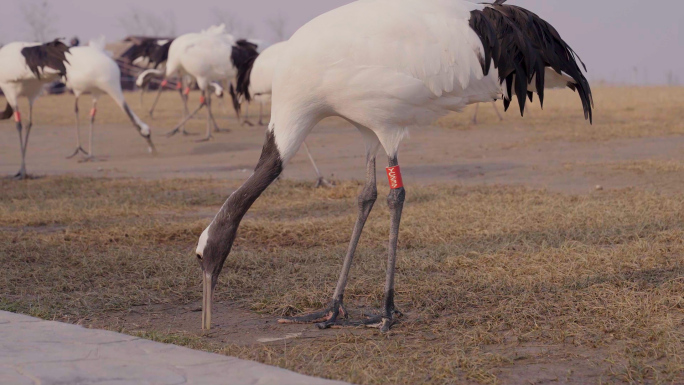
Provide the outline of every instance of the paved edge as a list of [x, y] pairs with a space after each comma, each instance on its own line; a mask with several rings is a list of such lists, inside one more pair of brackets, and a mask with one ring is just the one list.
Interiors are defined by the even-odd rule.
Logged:
[[194, 350], [174, 345], [159, 343], [123, 334], [103, 330], [87, 329], [77, 325], [42, 320], [24, 315], [0, 311], [0, 383], [23, 385], [63, 383], [134, 384], [273, 385], [349, 385], [345, 383], [310, 377], [279, 368], [226, 356]]

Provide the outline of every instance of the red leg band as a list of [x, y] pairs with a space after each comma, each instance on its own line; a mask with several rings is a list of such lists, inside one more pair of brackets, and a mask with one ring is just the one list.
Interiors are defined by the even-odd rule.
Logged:
[[165, 79], [161, 82], [160, 87], [162, 87], [163, 88], [167, 86], [168, 85], [168, 81], [169, 80]]
[[92, 108], [90, 112], [90, 117], [95, 117], [97, 110], [96, 108]]
[[20, 123], [21, 121], [21, 115], [19, 111], [16, 111], [14, 116], [15, 120], [15, 122]]
[[401, 173], [400, 166], [386, 168], [389, 184], [391, 189], [398, 189], [404, 187]]
[[176, 85], [176, 90], [181, 90], [182, 88], [182, 83], [180, 82], [179, 81]]
[[185, 96], [189, 95], [190, 91], [190, 87], [186, 87], [183, 93], [185, 94], [183, 95], [187, 95]]
[[206, 100], [207, 99], [203, 96], [200, 96], [200, 104], [205, 104]]

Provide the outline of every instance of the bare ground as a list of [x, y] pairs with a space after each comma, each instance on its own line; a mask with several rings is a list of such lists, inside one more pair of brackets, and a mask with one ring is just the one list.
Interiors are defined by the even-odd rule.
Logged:
[[[684, 162], [684, 113], [680, 103], [684, 98], [681, 89], [608, 89], [598, 89], [596, 121], [593, 126], [586, 124], [576, 109], [564, 106], [575, 101], [573, 93], [560, 93], [550, 96], [545, 111], [533, 106], [524, 120], [511, 111], [504, 122], [499, 122], [489, 105], [482, 106], [478, 127], [469, 123], [472, 110], [446, 118], [434, 127], [413, 130], [399, 152], [407, 183], [451, 182], [468, 185], [521, 185], [572, 193], [588, 193], [598, 185], [608, 188], [638, 187], [679, 190], [682, 184], [661, 172], [636, 174], [620, 165], [645, 163], [657, 172], [661, 162]], [[234, 131], [215, 135], [216, 140], [208, 143], [195, 143], [198, 136], [166, 138], [161, 135], [172, 127], [180, 116], [173, 95], [164, 94], [162, 107], [156, 114], [165, 118], [151, 121], [159, 154], [156, 158], [146, 154], [144, 142], [129, 125], [111, 124], [107, 121], [124, 122], [120, 112], [105, 98], [100, 109], [108, 111], [95, 135], [95, 154], [105, 161], [83, 164], [64, 158], [76, 147], [69, 95], [41, 99], [37, 104], [36, 121], [29, 149], [29, 171], [39, 175], [62, 175], [158, 178], [197, 177], [239, 180], [249, 175], [259, 157], [264, 135], [264, 127], [238, 127], [232, 114], [216, 106], [221, 125]], [[322, 172], [329, 178], [347, 180], [363, 177], [363, 148], [353, 127], [340, 119], [330, 119], [321, 123], [307, 140]], [[10, 175], [18, 169], [19, 152], [17, 135], [12, 124], [4, 123], [0, 132], [0, 174]], [[301, 150], [286, 170], [285, 177], [297, 180], [313, 179], [314, 173], [307, 158]], [[190, 123], [191, 132], [204, 134], [204, 119], [196, 119]], [[640, 104], [640, 91], [650, 105]], [[132, 105], [139, 105], [134, 95], [130, 95]], [[41, 104], [47, 104], [46, 111], [41, 113]], [[47, 125], [51, 120], [59, 125]]]

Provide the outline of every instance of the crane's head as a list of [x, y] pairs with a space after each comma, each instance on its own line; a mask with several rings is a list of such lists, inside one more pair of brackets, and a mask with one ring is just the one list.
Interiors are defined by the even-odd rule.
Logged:
[[221, 220], [221, 212], [203, 232], [200, 236], [196, 250], [196, 255], [203, 273], [203, 293], [202, 316], [202, 327], [205, 331], [211, 329], [211, 320], [213, 296], [214, 290], [224, 263], [231, 249], [236, 234], [237, 228], [230, 220]]
[[241, 221], [251, 206], [271, 183], [276, 180], [283, 170], [283, 161], [277, 147], [273, 131], [268, 131], [264, 147], [259, 161], [252, 176], [237, 190], [231, 194], [208, 227], [204, 230], [199, 239], [196, 250], [196, 255], [202, 269], [204, 285], [202, 315], [202, 327], [207, 330], [211, 328], [211, 311], [213, 294], [219, 275], [236, 239], [237, 231]]
[[151, 130], [149, 126], [136, 116], [125, 101], [122, 106], [122, 107], [136, 127], [143, 138], [145, 138], [148, 144], [148, 151], [153, 154], [155, 154], [156, 150], [151, 138]]
[[148, 146], [148, 151], [152, 154], [156, 154], [156, 149], [152, 141], [151, 136], [151, 131], [150, 126], [143, 122], [138, 123], [138, 129], [141, 136], [146, 139]]

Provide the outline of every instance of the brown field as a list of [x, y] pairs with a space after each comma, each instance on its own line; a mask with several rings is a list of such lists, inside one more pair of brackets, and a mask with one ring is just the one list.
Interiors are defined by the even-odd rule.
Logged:
[[[194, 144], [195, 137], [155, 138], [160, 154], [152, 159], [121, 113], [103, 98], [96, 144], [105, 161], [84, 164], [62, 158], [73, 148], [72, 99], [68, 95], [41, 98], [36, 106], [36, 124], [29, 150], [29, 171], [40, 178], [22, 182], [0, 180], [0, 309], [118, 331], [151, 339], [250, 359], [308, 374], [363, 384], [642, 384], [684, 384], [684, 136], [684, 88], [600, 88], [596, 90], [595, 125], [584, 124], [578, 99], [570, 92], [550, 93], [544, 112], [533, 106], [524, 120], [510, 111], [500, 123], [489, 105], [481, 105], [480, 126], [470, 124], [471, 112], [446, 117], [433, 127], [415, 131], [400, 152], [408, 195], [400, 239], [396, 300], [407, 317], [387, 335], [368, 329], [319, 330], [307, 325], [277, 325], [276, 317], [320, 309], [331, 296], [355, 217], [355, 199], [363, 172], [362, 149], [355, 132], [337, 120], [326, 121], [308, 140], [322, 170], [338, 184], [332, 189], [312, 189], [312, 171], [305, 156], [298, 154], [282, 179], [271, 187], [248, 214], [219, 282], [214, 331], [200, 332], [201, 279], [193, 251], [198, 236], [229, 193], [242, 182], [257, 159], [264, 130], [237, 126], [232, 115], [217, 108], [221, 123], [233, 130], [210, 143]], [[381, 305], [388, 224], [387, 207], [380, 198], [362, 239], [345, 300], [354, 318]], [[16, 134], [10, 122], [0, 124], [0, 174], [10, 174], [18, 168]], [[174, 95], [166, 94], [152, 126], [161, 134], [178, 120]], [[192, 132], [203, 131], [204, 120], [191, 121]], [[132, 107], [139, 107], [137, 95], [129, 95]], [[389, 192], [382, 177], [380, 197]]]

